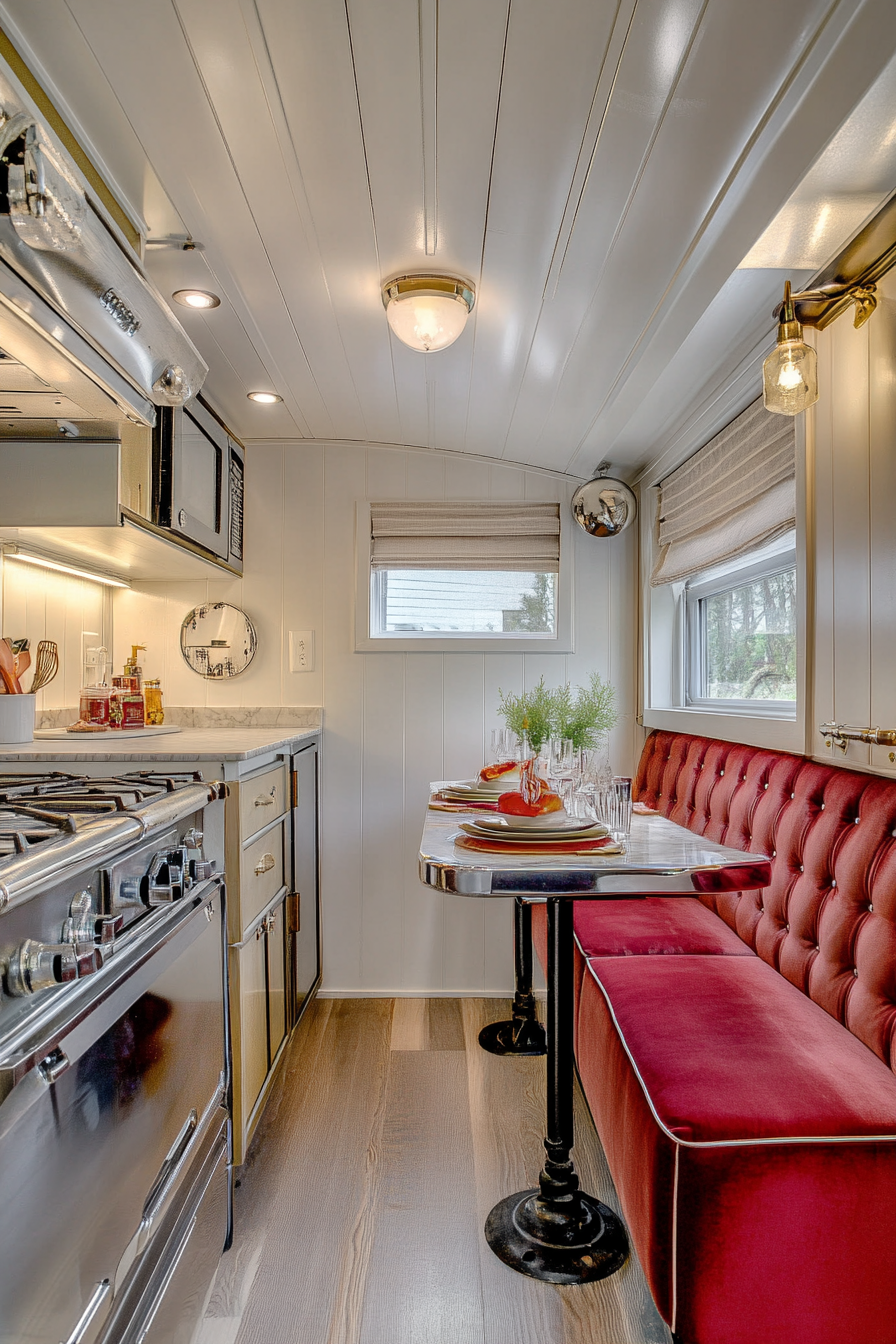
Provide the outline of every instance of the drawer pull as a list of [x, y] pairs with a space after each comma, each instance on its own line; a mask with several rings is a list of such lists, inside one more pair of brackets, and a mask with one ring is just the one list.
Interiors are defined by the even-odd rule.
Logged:
[[269, 853], [265, 853], [255, 867], [254, 871], [256, 876], [260, 876], [271, 870], [275, 865], [275, 860], [273, 855]]
[[254, 801], [254, 806], [257, 807], [273, 806], [275, 800], [276, 786], [273, 786], [270, 795], [259, 795]]

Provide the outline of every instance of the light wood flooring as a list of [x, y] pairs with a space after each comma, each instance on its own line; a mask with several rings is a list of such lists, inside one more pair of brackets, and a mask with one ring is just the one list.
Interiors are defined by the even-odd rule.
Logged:
[[[528, 1279], [499, 1263], [483, 1239], [482, 1228], [491, 1205], [508, 1193], [535, 1185], [543, 1154], [544, 1060], [500, 1059], [478, 1049], [477, 1034], [483, 1024], [508, 1015], [509, 1004], [498, 1000], [356, 999], [316, 1001], [300, 1024], [235, 1192], [235, 1246], [223, 1257], [202, 1328], [199, 1344], [667, 1344], [671, 1337], [654, 1308], [635, 1257], [610, 1280], [581, 1287], [556, 1287]], [[576, 1161], [585, 1189], [619, 1208], [585, 1102], [578, 1095]]]

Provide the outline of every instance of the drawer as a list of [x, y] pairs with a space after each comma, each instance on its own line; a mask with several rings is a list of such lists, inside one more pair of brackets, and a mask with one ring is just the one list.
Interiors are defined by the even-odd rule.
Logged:
[[252, 836], [286, 811], [288, 795], [288, 781], [286, 764], [282, 762], [263, 773], [240, 782], [240, 833], [243, 840]]
[[247, 927], [284, 885], [284, 823], [281, 822], [248, 844], [242, 852], [240, 867], [240, 936], [242, 937]]

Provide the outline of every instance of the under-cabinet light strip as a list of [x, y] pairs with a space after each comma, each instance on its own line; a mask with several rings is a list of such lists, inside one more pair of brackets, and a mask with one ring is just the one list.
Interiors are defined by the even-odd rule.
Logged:
[[130, 584], [126, 581], [106, 575], [78, 568], [59, 562], [17, 550], [4, 550], [3, 554], [6, 559], [19, 561], [60, 573], [98, 583], [102, 585], [119, 588], [131, 588]]

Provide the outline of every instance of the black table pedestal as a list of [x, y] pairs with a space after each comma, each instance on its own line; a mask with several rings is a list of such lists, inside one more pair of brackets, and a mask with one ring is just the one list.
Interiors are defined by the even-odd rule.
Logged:
[[547, 1134], [544, 1140], [546, 1159], [537, 1190], [525, 1191], [501, 1200], [490, 1212], [485, 1229], [486, 1239], [497, 1256], [512, 1268], [531, 1277], [561, 1284], [576, 1284], [605, 1278], [621, 1267], [628, 1255], [628, 1241], [622, 1221], [608, 1207], [579, 1190], [579, 1182], [570, 1154], [574, 1139], [573, 1102], [574, 1074], [573, 1051], [573, 908], [570, 900], [549, 899], [548, 914]]
[[531, 1056], [544, 1055], [547, 1050], [545, 1030], [537, 1018], [536, 1003], [532, 987], [533, 963], [531, 925], [531, 905], [517, 898], [515, 903], [514, 924], [515, 988], [511, 1019], [489, 1024], [479, 1032], [479, 1045], [492, 1054]]

